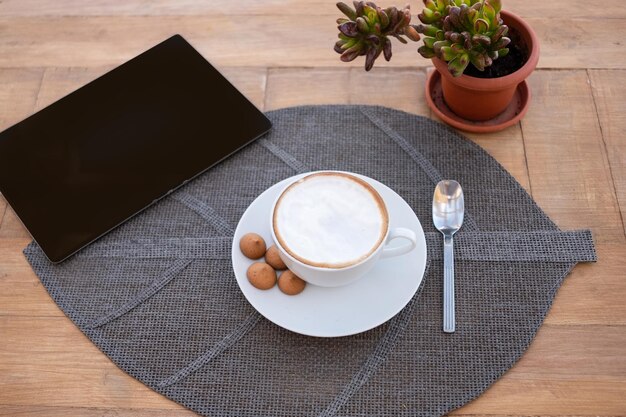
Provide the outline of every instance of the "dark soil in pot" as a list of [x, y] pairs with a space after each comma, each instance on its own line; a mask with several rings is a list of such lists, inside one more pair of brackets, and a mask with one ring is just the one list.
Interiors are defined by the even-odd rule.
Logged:
[[527, 62], [529, 53], [528, 48], [523, 39], [514, 28], [509, 27], [509, 36], [511, 40], [509, 47], [509, 53], [504, 57], [496, 59], [491, 66], [487, 67], [484, 71], [480, 71], [470, 63], [465, 70], [464, 74], [468, 76], [480, 78], [495, 78], [508, 75], [520, 69]]

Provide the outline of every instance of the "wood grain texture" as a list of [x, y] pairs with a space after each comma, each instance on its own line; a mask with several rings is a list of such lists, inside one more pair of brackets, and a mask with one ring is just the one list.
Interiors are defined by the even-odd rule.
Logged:
[[[11, 27], [10, 31], [1, 32], [3, 40], [0, 44], [0, 67], [92, 67], [118, 65], [174, 34], [180, 33], [210, 61], [221, 66], [275, 67], [363, 67], [363, 58], [346, 65], [332, 49], [337, 37], [336, 25], [332, 16], [307, 14], [306, 18], [298, 19], [288, 15], [210, 15], [196, 16], [104, 16], [0, 17], [0, 27]], [[533, 17], [527, 20], [539, 35], [542, 52], [538, 67], [549, 68], [626, 68], [626, 55], [613, 53], [620, 47], [620, 39], [616, 34], [626, 26], [626, 19], [618, 18], [607, 19], [600, 24], [594, 19], [581, 19]], [[418, 44], [401, 45], [396, 41], [393, 60], [389, 63], [379, 60], [378, 67], [427, 67], [431, 63], [417, 54]]]
[[102, 417], [117, 417], [121, 416], [128, 417], [196, 417], [199, 415], [187, 409], [178, 409], [174, 410], [164, 409], [142, 409], [107, 407], [74, 407], [52, 406], [8, 406], [0, 405], [0, 417]]
[[[297, 16], [314, 14], [338, 17], [340, 13], [335, 6], [335, 2], [323, 0], [309, 0], [305, 2], [298, 0], [240, 0], [236, 2], [229, 0], [198, 1], [194, 0], [144, 0], [126, 1], [94, 0], [87, 2], [80, 0], [51, 1], [47, 0], [3, 0], [0, 4], [0, 16], [92, 16], [115, 15], [159, 16], [224, 15], [280, 15]], [[600, 6], [587, 0], [569, 0], [566, 8], [559, 2], [547, 2], [543, 0], [508, 0], [503, 4], [507, 9], [526, 18], [533, 17], [558, 16], [562, 18], [626, 18], [626, 13], [620, 0], [606, 0]], [[411, 4], [414, 20], [423, 5], [421, 1], [412, 0], [406, 3]], [[387, 5], [382, 2], [377, 3], [382, 6]]]
[[589, 72], [594, 100], [603, 136], [613, 181], [622, 217], [622, 224], [626, 218], [626, 70], [590, 70]]
[[[539, 68], [530, 78], [533, 97], [529, 113], [520, 124], [490, 135], [465, 134], [496, 158], [513, 175], [562, 229], [592, 228], [600, 261], [577, 266], [564, 282], [539, 333], [519, 362], [479, 398], [451, 414], [457, 416], [626, 416], [626, 262], [626, 231], [623, 220], [626, 203], [626, 115], [626, 56], [620, 52], [626, 30], [626, 9], [619, 0], [608, 0], [600, 4], [582, 0], [546, 2], [541, 0], [507, 0], [503, 6], [527, 19], [540, 36], [542, 52]], [[1, 0], [0, 5], [0, 129], [6, 128], [173, 34], [181, 33], [259, 108], [267, 110], [302, 104], [375, 104], [433, 117], [423, 101], [426, 69], [431, 64], [416, 54], [417, 44], [405, 46], [395, 43], [392, 63], [380, 62], [369, 74], [362, 70], [363, 61], [343, 65], [331, 48], [337, 35], [334, 20], [339, 14], [333, 2], [289, 0], [196, 1], [144, 0], [119, 1], [99, 0]], [[197, 415], [145, 387], [119, 369], [74, 326], [54, 303], [21, 253], [31, 239], [0, 195], [0, 416], [173, 416], [188, 417]], [[411, 1], [415, 15], [422, 2]]]
[[533, 102], [522, 124], [528, 167], [533, 195], [538, 204], [562, 228], [569, 229], [586, 227], [592, 229], [596, 242], [626, 242], [620, 212], [612, 183], [612, 179], [589, 82], [586, 71], [538, 71], [529, 79], [533, 94]]

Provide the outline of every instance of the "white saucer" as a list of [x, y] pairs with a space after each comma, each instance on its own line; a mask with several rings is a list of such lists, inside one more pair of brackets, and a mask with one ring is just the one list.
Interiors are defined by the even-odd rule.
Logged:
[[287, 296], [276, 287], [265, 291], [254, 288], [247, 279], [246, 271], [253, 262], [242, 254], [239, 248], [239, 241], [244, 234], [252, 232], [260, 234], [269, 246], [273, 244], [269, 223], [271, 206], [281, 190], [294, 180], [309, 174], [305, 173], [286, 179], [263, 192], [246, 210], [239, 222], [234, 235], [232, 250], [233, 269], [239, 286], [245, 297], [256, 310], [270, 321], [288, 330], [309, 336], [328, 337], [348, 336], [369, 330], [385, 322], [400, 312], [411, 299], [419, 287], [425, 271], [427, 250], [423, 229], [413, 210], [397, 193], [381, 183], [368, 177], [355, 174], [369, 183], [380, 193], [386, 203], [390, 217], [390, 227], [405, 227], [413, 230], [417, 236], [417, 247], [405, 255], [379, 261], [371, 271], [354, 283], [346, 286], [331, 288], [321, 287], [308, 284], [303, 292], [295, 296]]

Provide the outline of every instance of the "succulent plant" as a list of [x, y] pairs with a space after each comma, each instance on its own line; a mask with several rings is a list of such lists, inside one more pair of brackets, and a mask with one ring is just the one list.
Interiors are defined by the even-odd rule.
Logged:
[[450, 73], [456, 77], [462, 75], [470, 62], [481, 72], [495, 60], [506, 55], [510, 51], [506, 47], [511, 40], [506, 36], [509, 28], [500, 19], [501, 0], [424, 0], [425, 7], [418, 17], [423, 24], [419, 25], [416, 29], [424, 35], [423, 39], [424, 45], [417, 50], [424, 58], [431, 58], [435, 56], [447, 62]]
[[372, 2], [354, 1], [354, 9], [342, 2], [337, 3], [337, 7], [346, 17], [337, 19], [340, 40], [336, 42], [334, 50], [341, 55], [341, 61], [349, 62], [365, 54], [365, 68], [368, 72], [382, 52], [386, 60], [390, 61], [392, 54], [392, 47], [390, 37], [394, 37], [404, 44], [408, 42], [402, 35], [413, 41], [418, 41], [420, 38], [415, 25], [410, 25], [411, 16], [409, 4], [402, 9], [391, 7], [382, 9]]

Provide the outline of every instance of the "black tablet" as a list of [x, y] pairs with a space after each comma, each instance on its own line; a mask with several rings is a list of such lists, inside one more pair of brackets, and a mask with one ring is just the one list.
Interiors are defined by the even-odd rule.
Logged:
[[0, 190], [35, 240], [52, 262], [59, 262], [120, 224], [170, 192], [268, 131], [271, 126], [270, 121], [180, 36], [170, 38], [17, 124], [0, 133]]

